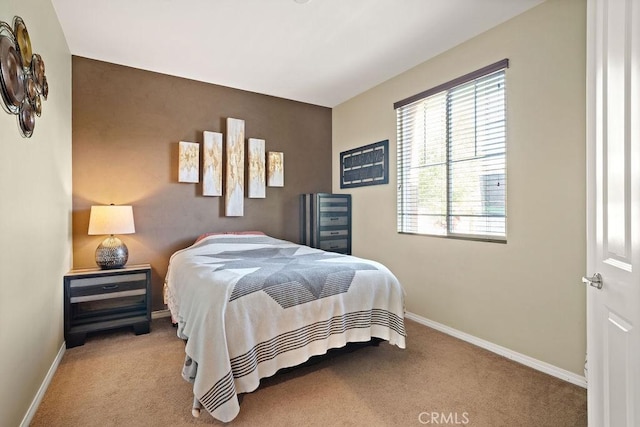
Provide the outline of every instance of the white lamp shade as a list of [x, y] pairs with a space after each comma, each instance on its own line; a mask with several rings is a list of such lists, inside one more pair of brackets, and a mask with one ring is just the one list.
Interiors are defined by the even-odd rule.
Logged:
[[109, 205], [107, 206], [92, 206], [91, 208], [88, 233], [90, 235], [134, 234], [135, 230], [132, 206], [121, 206]]

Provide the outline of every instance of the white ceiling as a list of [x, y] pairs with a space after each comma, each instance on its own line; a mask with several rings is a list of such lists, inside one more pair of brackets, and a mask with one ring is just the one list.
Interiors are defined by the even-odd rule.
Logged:
[[290, 0], [52, 0], [72, 54], [84, 57], [329, 107], [333, 107], [538, 4], [544, 0], [310, 0], [306, 5]]

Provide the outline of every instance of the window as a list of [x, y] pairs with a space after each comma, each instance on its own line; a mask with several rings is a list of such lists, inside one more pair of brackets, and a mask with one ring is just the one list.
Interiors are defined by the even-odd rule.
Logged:
[[505, 73], [508, 63], [506, 59], [394, 104], [397, 114], [398, 232], [497, 241], [506, 241], [506, 136]]

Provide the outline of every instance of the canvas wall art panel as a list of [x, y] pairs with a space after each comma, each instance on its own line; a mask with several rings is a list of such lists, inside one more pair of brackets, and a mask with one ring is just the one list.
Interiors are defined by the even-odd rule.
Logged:
[[243, 216], [244, 188], [244, 140], [245, 124], [244, 120], [232, 118], [227, 118], [226, 166], [225, 197], [225, 216]]
[[267, 185], [271, 187], [284, 187], [284, 152], [268, 152], [268, 170]]
[[203, 133], [203, 196], [222, 196], [222, 155], [223, 135], [217, 132], [205, 131]]
[[248, 143], [248, 198], [266, 198], [265, 173], [265, 140], [253, 138], [249, 138]]
[[179, 144], [179, 164], [178, 181], [186, 183], [199, 183], [199, 143], [180, 141]]

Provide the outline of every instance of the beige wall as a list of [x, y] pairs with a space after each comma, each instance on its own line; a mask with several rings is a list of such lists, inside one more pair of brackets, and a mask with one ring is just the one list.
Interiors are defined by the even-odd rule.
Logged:
[[[133, 204], [136, 234], [120, 236], [129, 248], [129, 263], [150, 263], [152, 267], [153, 310], [163, 309], [162, 289], [170, 254], [193, 243], [198, 234], [217, 231], [260, 230], [279, 238], [298, 241], [298, 196], [306, 192], [331, 191], [331, 110], [327, 108], [73, 56], [73, 238], [75, 267], [95, 267], [95, 249], [105, 236], [87, 236], [90, 205], [98, 204]], [[267, 187], [265, 199], [244, 199], [244, 217], [224, 217], [224, 198], [202, 196], [202, 184], [177, 183], [178, 141], [202, 142], [203, 130], [225, 132], [227, 116], [245, 120], [245, 137], [266, 139], [266, 151], [284, 151], [285, 169], [284, 188]]]
[[28, 140], [20, 136], [15, 116], [0, 111], [0, 233], [3, 251], [0, 261], [0, 426], [15, 426], [20, 424], [63, 343], [62, 277], [71, 266], [71, 56], [53, 8], [49, 1], [29, 0], [0, 0], [0, 20], [11, 23], [14, 15], [21, 16], [26, 23], [35, 53], [41, 54], [46, 66], [46, 74], [50, 89], [48, 100], [44, 101], [42, 116], [36, 120], [34, 135]]
[[[353, 246], [355, 254], [382, 261], [397, 275], [407, 291], [406, 309], [410, 312], [581, 375], [585, 356], [585, 291], [579, 280], [585, 272], [585, 90], [586, 2], [582, 0], [549, 0], [543, 4], [336, 107], [333, 111], [333, 190], [339, 192], [339, 152], [384, 139], [390, 139], [390, 184], [349, 190], [353, 197]], [[510, 58], [510, 67], [507, 72], [508, 160], [508, 244], [499, 244], [400, 234], [396, 233], [396, 122], [392, 103], [504, 58]]]

